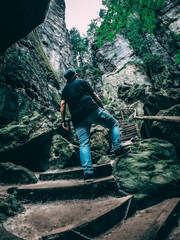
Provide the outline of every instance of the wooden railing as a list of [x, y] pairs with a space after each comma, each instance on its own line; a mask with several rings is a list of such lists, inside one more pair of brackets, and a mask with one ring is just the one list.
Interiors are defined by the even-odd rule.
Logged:
[[142, 117], [138, 116], [137, 117], [136, 110], [135, 108], [134, 115], [134, 119], [145, 120], [153, 120], [158, 121], [173, 122], [178, 122], [176, 123], [180, 122], [180, 117], [176, 116], [140, 116]]
[[151, 135], [151, 120], [158, 121], [171, 122], [180, 123], [180, 116], [137, 116], [137, 110], [134, 108], [124, 108], [126, 109], [121, 109], [120, 112], [122, 120], [124, 120], [126, 116], [125, 112], [127, 113], [128, 111], [132, 113], [130, 114], [134, 114], [133, 116], [135, 121], [135, 125], [138, 136], [141, 137], [141, 135], [137, 120], [144, 120], [144, 122], [146, 130], [147, 136], [150, 137]]

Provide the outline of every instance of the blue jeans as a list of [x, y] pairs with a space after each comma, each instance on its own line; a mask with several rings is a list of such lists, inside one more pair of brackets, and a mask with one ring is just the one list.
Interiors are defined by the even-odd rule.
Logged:
[[90, 150], [90, 133], [91, 125], [94, 124], [100, 125], [111, 130], [111, 135], [114, 151], [120, 150], [121, 148], [121, 143], [119, 125], [117, 120], [101, 108], [98, 108], [98, 109], [89, 114], [86, 118], [77, 125], [75, 126], [75, 130], [79, 141], [80, 147], [80, 155], [81, 163], [83, 168], [84, 174], [91, 174], [93, 173], [93, 169]]

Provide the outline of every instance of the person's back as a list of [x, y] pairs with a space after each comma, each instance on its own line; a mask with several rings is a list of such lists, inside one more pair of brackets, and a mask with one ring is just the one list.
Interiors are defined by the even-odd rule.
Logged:
[[73, 124], [76, 125], [80, 122], [90, 113], [97, 109], [98, 109], [98, 107], [96, 103], [95, 103], [90, 95], [92, 95], [93, 91], [93, 90], [87, 81], [81, 79], [77, 79], [77, 78], [73, 80], [67, 83], [67, 84], [63, 90], [62, 95], [62, 100], [64, 100], [67, 102], [72, 118]]
[[67, 80], [67, 84], [63, 90], [62, 95], [61, 107], [62, 125], [64, 129], [68, 129], [65, 123], [65, 113], [66, 103], [68, 104], [72, 119], [75, 130], [80, 144], [80, 157], [84, 173], [84, 178], [86, 182], [93, 180], [93, 172], [94, 172], [91, 158], [90, 147], [90, 130], [92, 124], [97, 124], [101, 125], [106, 128], [110, 129], [115, 154], [119, 154], [124, 155], [128, 153], [128, 150], [123, 149], [121, 145], [120, 134], [119, 128], [118, 121], [102, 108], [104, 108], [101, 100], [98, 96], [93, 90], [87, 81], [79, 79], [77, 75], [74, 70], [69, 69], [64, 75]]

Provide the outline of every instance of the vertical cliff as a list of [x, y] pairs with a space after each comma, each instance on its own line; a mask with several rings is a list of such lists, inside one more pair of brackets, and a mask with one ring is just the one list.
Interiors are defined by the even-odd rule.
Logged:
[[[64, 72], [66, 68], [70, 66], [70, 45], [68, 32], [66, 28], [64, 19], [65, 11], [65, 4], [63, 0], [55, 1], [52, 0], [48, 11], [48, 15], [45, 24], [35, 29], [27, 36], [17, 42], [0, 55], [0, 160], [6, 162], [13, 162], [34, 169], [42, 169], [47, 157], [43, 154], [48, 148], [52, 136], [58, 132], [62, 134], [60, 114], [59, 108], [61, 91], [64, 85], [61, 75], [59, 71]], [[37, 19], [34, 15], [33, 23]], [[17, 30], [19, 27], [17, 21]], [[20, 7], [24, 7], [23, 3]]]
[[72, 65], [71, 48], [70, 42], [70, 38], [67, 28], [66, 30], [65, 19], [65, 1], [63, 0], [51, 0], [48, 13], [47, 14], [46, 18], [43, 24], [41, 24], [38, 28], [38, 32], [40, 36], [43, 46], [43, 48], [47, 56], [56, 72], [61, 75], [63, 73]]
[[[153, 78], [151, 73], [147, 71], [147, 76], [152, 83], [154, 83], [155, 88], [166, 87], [176, 87], [180, 86], [180, 72], [179, 65], [176, 65], [175, 62], [176, 55], [180, 46], [179, 40], [180, 28], [180, 10], [179, 1], [166, 0], [165, 2], [166, 4], [163, 10], [158, 17], [158, 22], [154, 35], [146, 34], [145, 40], [148, 44], [149, 54], [158, 56], [160, 60], [164, 66], [163, 71], [157, 73], [157, 77]], [[137, 49], [133, 49], [131, 42], [123, 35], [116, 35], [115, 39], [112, 43], [106, 42], [105, 46], [98, 49], [96, 53], [96, 58], [99, 68], [106, 74], [118, 71], [122, 68], [127, 66], [128, 63], [135, 62], [140, 64], [138, 65], [143, 65], [143, 59], [141, 59], [141, 56], [137, 55]], [[161, 86], [158, 86], [160, 81], [162, 81]], [[137, 35], [136, 37], [141, 37]], [[139, 68], [136, 69], [139, 71]], [[129, 80], [131, 81], [130, 76]], [[106, 79], [106, 75], [104, 76]]]
[[57, 93], [60, 88], [60, 80], [54, 75], [53, 70], [43, 50], [37, 31], [34, 31], [7, 50], [5, 54], [1, 58], [0, 81], [0, 121], [0, 125], [3, 126], [13, 121], [19, 121], [23, 117], [32, 113], [33, 111], [44, 108], [50, 108], [57, 109], [58, 105], [51, 91], [52, 87]]

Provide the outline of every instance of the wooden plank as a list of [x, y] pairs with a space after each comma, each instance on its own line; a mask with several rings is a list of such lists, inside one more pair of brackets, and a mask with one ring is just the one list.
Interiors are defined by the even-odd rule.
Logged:
[[140, 240], [157, 240], [164, 239], [162, 235], [166, 233], [162, 233], [167, 230], [168, 226], [172, 220], [171, 219], [179, 206], [180, 202], [180, 198], [172, 198], [174, 199], [170, 199], [168, 203], [163, 209], [161, 213], [157, 219], [153, 222], [145, 232], [141, 238]]

